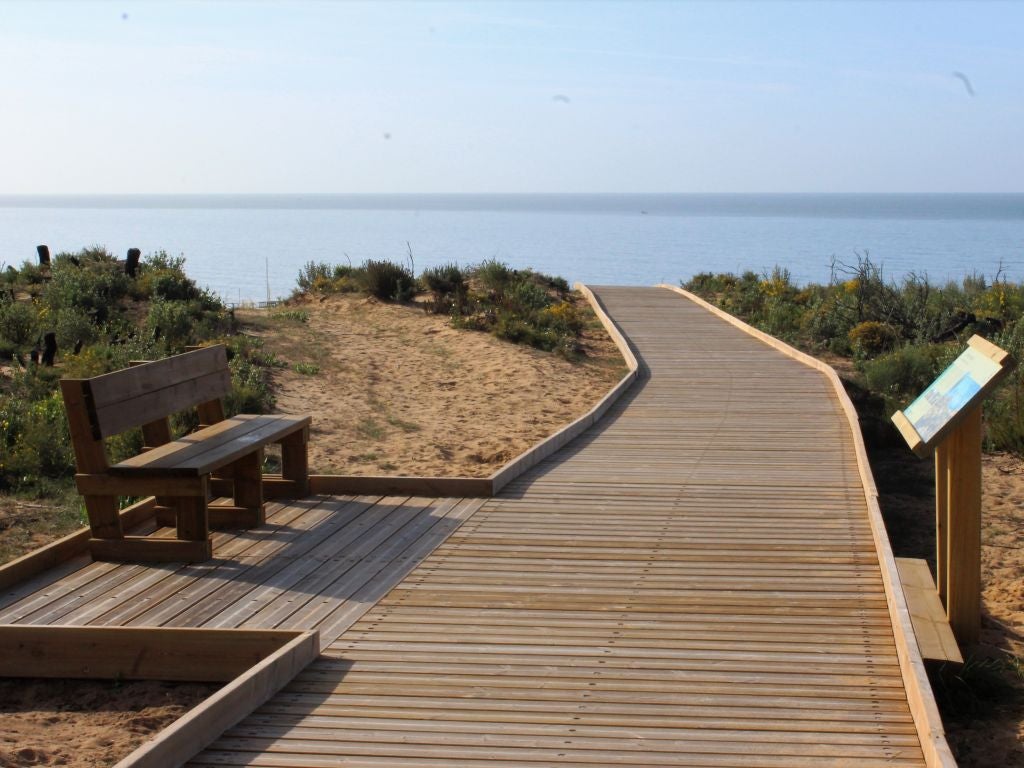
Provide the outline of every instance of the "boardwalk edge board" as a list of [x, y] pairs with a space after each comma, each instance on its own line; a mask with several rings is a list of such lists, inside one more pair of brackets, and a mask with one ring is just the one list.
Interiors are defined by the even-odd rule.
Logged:
[[318, 631], [278, 630], [0, 625], [0, 677], [23, 677], [156, 680], [223, 682], [227, 684], [117, 763], [115, 768], [162, 768], [182, 764], [214, 742], [223, 733], [267, 701], [319, 655]]
[[776, 350], [822, 373], [831, 383], [849, 424], [868, 511], [872, 534], [879, 560], [889, 613], [892, 621], [898, 659], [908, 695], [908, 700], [927, 764], [931, 768], [955, 768], [957, 764], [947, 743], [941, 720], [914, 631], [909, 607], [902, 588], [900, 576], [884, 524], [879, 504], [877, 487], [872, 475], [855, 408], [835, 370], [823, 362], [748, 324], [678, 286], [661, 284], [657, 287], [673, 291]]

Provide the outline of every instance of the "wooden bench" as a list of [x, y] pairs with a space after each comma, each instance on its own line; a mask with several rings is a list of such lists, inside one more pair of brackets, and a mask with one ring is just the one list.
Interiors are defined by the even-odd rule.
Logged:
[[[241, 415], [225, 419], [221, 398], [232, 389], [225, 347], [220, 344], [88, 379], [64, 379], [60, 380], [77, 465], [76, 484], [85, 501], [91, 530], [90, 549], [95, 559], [137, 561], [199, 561], [211, 558], [210, 525], [252, 527], [264, 522], [264, 489], [274, 496], [302, 497], [308, 493], [307, 447], [310, 416]], [[121, 525], [117, 503], [122, 496], [155, 496], [158, 519], [165, 525], [177, 524], [177, 538], [126, 536]], [[141, 426], [145, 448], [141, 454], [111, 466], [103, 440]], [[201, 428], [177, 440], [172, 440], [169, 415], [195, 407]], [[281, 477], [262, 476], [263, 448], [276, 443], [281, 444]], [[210, 505], [211, 496], [230, 496], [233, 503]]]

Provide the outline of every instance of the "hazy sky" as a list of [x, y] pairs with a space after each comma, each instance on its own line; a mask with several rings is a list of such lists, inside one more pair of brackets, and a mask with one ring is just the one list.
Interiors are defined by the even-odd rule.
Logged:
[[1024, 191], [1024, 4], [1012, 3], [567, 3], [302, 3], [0, 2], [0, 193], [258, 192], [681, 192]]

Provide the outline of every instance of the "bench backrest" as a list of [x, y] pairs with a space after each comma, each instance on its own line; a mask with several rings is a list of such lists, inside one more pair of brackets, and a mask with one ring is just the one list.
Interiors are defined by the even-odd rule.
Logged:
[[[220, 398], [231, 391], [231, 376], [227, 366], [227, 354], [222, 343], [218, 345], [180, 354], [89, 379], [61, 379], [60, 386], [70, 413], [73, 407], [86, 409], [92, 440], [100, 440], [130, 429], [166, 419], [170, 415], [189, 408], [195, 408]], [[78, 438], [73, 428], [71, 437]]]

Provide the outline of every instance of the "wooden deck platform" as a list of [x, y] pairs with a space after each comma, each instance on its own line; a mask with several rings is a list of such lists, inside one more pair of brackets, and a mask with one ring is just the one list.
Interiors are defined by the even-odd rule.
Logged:
[[[371, 607], [482, 504], [482, 499], [455, 499], [317, 496], [302, 500], [269, 504], [268, 524], [255, 529], [214, 533], [214, 559], [202, 563], [149, 565], [91, 562], [86, 554], [0, 593], [0, 624], [37, 624], [174, 627], [320, 629], [322, 645], [329, 643]], [[173, 536], [173, 529], [165, 528], [153, 534]]]
[[853, 439], [830, 381], [668, 289], [603, 288], [594, 291], [635, 347], [644, 375], [598, 425], [488, 500], [318, 497], [277, 506], [265, 528], [220, 537], [213, 562], [183, 567], [71, 563], [0, 596], [0, 622], [198, 626], [320, 627], [324, 654], [294, 682], [190, 763], [195, 766], [582, 766], [730, 766], [794, 768], [950, 765], [941, 731], [930, 735], [906, 670], [914, 661], [898, 645]]

